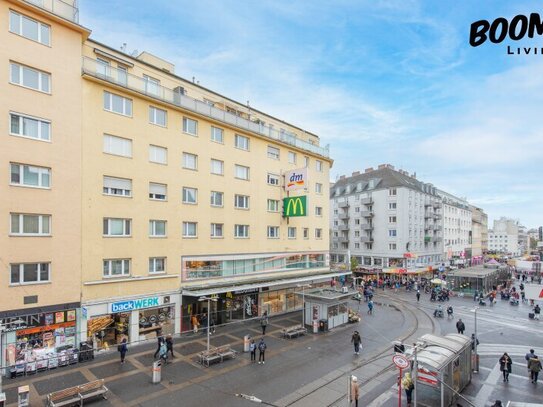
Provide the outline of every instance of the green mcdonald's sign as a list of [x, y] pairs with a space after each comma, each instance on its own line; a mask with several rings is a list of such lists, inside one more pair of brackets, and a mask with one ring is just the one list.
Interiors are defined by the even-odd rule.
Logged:
[[307, 216], [307, 196], [299, 196], [297, 197], [291, 197], [283, 198], [283, 216], [288, 217]]

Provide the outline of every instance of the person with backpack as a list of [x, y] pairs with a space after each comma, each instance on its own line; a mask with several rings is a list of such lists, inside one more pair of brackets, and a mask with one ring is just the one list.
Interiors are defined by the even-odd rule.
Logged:
[[256, 349], [257, 347], [253, 338], [251, 341], [249, 347], [250, 352], [251, 356], [251, 362], [254, 363], [256, 362]]
[[402, 381], [402, 385], [404, 388], [406, 394], [407, 402], [407, 407], [411, 407], [412, 397], [412, 393], [413, 391], [415, 386], [413, 381], [409, 372], [406, 372]]
[[157, 331], [157, 349], [154, 354], [152, 358], [156, 359], [158, 354], [159, 354], [161, 346], [164, 341], [164, 337], [161, 332], [162, 331]]
[[528, 352], [525, 356], [525, 361], [526, 359], [527, 363], [528, 372], [530, 372], [529, 362], [531, 358], [536, 357], [534, 349], [530, 349], [529, 354]]
[[372, 300], [370, 299], [368, 303], [368, 309], [367, 313], [371, 315], [373, 314], [373, 312], [374, 304]]
[[125, 338], [123, 338], [121, 344], [118, 345], [118, 350], [120, 353], [120, 358], [121, 364], [124, 364], [125, 362], [125, 357], [128, 350], [127, 343], [127, 339]]
[[261, 318], [260, 322], [262, 330], [262, 335], [265, 335], [266, 328], [269, 322], [267, 311], [264, 311], [264, 312]]
[[539, 373], [542, 369], [542, 365], [537, 355], [533, 355], [535, 356], [529, 360], [528, 365], [529, 371], [530, 369], [532, 383], [536, 384], [538, 379], [538, 375]]
[[163, 364], [167, 364], [167, 353], [168, 351], [167, 346], [165, 342], [164, 341], [161, 345], [159, 355], [160, 360], [161, 360], [165, 363]]
[[360, 350], [361, 342], [361, 337], [358, 331], [354, 331], [354, 332], [351, 338], [351, 343], [355, 344], [354, 345], [354, 354], [358, 355]]
[[539, 305], [540, 304], [536, 304], [533, 311], [534, 313], [534, 318], [537, 320], [541, 319], [540, 318], [541, 309]]
[[267, 346], [265, 342], [264, 343], [264, 338], [261, 338], [261, 339], [258, 345], [259, 353], [259, 364], [265, 364], [265, 352], [267, 348]]

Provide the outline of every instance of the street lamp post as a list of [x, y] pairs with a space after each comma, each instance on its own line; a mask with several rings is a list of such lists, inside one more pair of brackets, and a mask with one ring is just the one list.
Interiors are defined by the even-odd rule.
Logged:
[[475, 364], [474, 373], [478, 373], [479, 367], [477, 349], [477, 312], [479, 308], [479, 307], [476, 306], [474, 310], [474, 333], [475, 337], [474, 342], [474, 348]]
[[311, 288], [311, 284], [298, 284], [297, 287], [300, 288], [301, 286], [302, 290], [302, 328], [305, 328], [305, 290], [304, 292], [305, 287], [310, 288]]
[[207, 348], [207, 352], [209, 352], [210, 346], [210, 320], [211, 316], [210, 309], [210, 302], [212, 301], [216, 302], [218, 298], [208, 297], [201, 297], [200, 296], [199, 301], [207, 301]]

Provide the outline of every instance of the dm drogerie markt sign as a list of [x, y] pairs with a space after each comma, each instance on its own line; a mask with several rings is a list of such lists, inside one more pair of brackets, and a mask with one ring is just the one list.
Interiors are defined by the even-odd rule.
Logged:
[[298, 196], [296, 197], [291, 197], [283, 198], [283, 216], [288, 217], [307, 216], [307, 196]]

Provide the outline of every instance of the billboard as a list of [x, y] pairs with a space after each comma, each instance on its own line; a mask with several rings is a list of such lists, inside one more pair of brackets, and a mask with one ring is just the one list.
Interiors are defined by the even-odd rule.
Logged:
[[285, 179], [285, 190], [288, 191], [295, 190], [304, 189], [308, 187], [307, 173], [307, 168], [301, 168], [293, 170], [287, 171], [284, 173]]
[[307, 196], [299, 196], [297, 197], [291, 197], [283, 198], [283, 217], [290, 217], [307, 216]]

